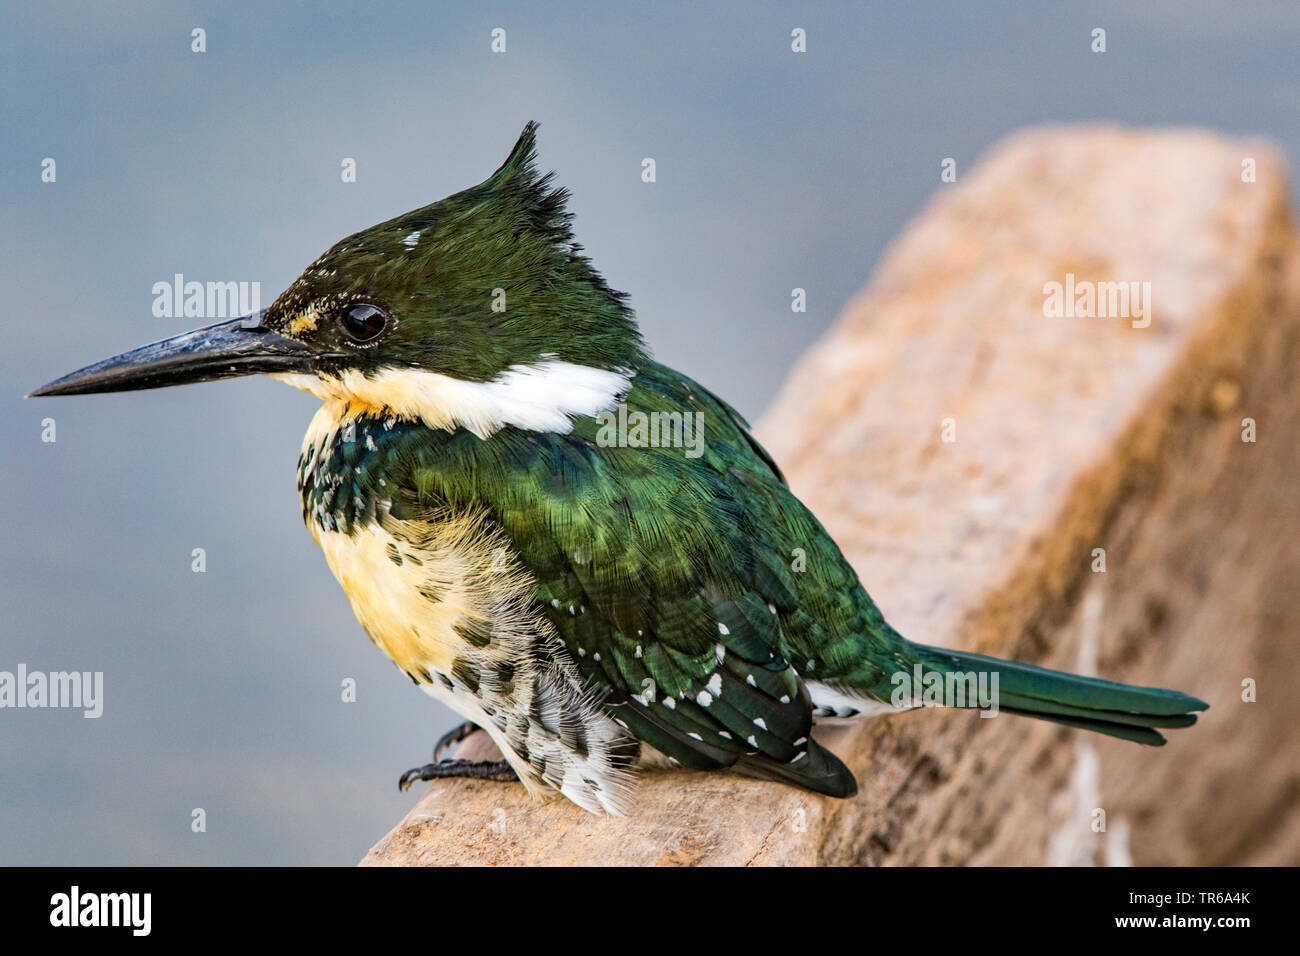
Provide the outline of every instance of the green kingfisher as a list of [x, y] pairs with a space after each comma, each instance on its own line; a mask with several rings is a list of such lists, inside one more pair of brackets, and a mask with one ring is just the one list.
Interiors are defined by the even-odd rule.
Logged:
[[[780, 470], [733, 408], [702, 385], [649, 358], [625, 295], [610, 288], [574, 240], [566, 192], [536, 168], [535, 124], [529, 123], [502, 166], [483, 183], [340, 240], [312, 263], [267, 309], [150, 344], [61, 377], [32, 394], [58, 395], [152, 388], [262, 373], [307, 391], [322, 400], [302, 444], [297, 473], [302, 515], [368, 636], [414, 683], [467, 721], [437, 743], [431, 763], [403, 773], [399, 784], [457, 776], [519, 780], [533, 790], [555, 789], [590, 812], [624, 812], [634, 769], [643, 764], [734, 770], [842, 798], [857, 791], [851, 770], [812, 737], [814, 719], [843, 719], [934, 704], [1028, 715], [1141, 743], [1162, 744], [1160, 729], [1190, 726], [1206, 703], [1177, 691], [1132, 686], [913, 643], [889, 626], [828, 532], [788, 488]], [[442, 759], [444, 748], [476, 727], [486, 731], [502, 752], [501, 761]]]

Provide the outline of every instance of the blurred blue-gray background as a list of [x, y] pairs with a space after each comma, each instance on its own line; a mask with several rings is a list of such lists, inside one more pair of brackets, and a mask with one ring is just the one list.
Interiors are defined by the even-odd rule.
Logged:
[[[1190, 124], [1268, 137], [1300, 156], [1300, 7], [1293, 2], [919, 3], [392, 4], [75, 3], [58, 0], [0, 11], [1, 317], [0, 465], [5, 511], [0, 588], [0, 669], [104, 671], [106, 700], [99, 720], [66, 710], [0, 710], [0, 864], [354, 863], [415, 801], [394, 783], [453, 721], [369, 645], [299, 517], [293, 466], [314, 399], [267, 380], [243, 380], [160, 392], [24, 401], [23, 392], [83, 364], [202, 322], [153, 317], [153, 284], [181, 273], [196, 281], [260, 281], [265, 305], [313, 258], [340, 237], [481, 180], [501, 162], [526, 119], [541, 121], [540, 158], [572, 191], [578, 236], [613, 286], [629, 292], [656, 356], [705, 382], [755, 418], [792, 362], [862, 285], [883, 247], [939, 184], [940, 160], [955, 157], [960, 175], [1002, 133], [1030, 123], [1099, 119], [1150, 125]], [[791, 288], [807, 289], [808, 313], [791, 313]], [[1107, 29], [1107, 53], [1090, 52], [1090, 32]], [[656, 159], [657, 183], [641, 182], [642, 158]], [[791, 52], [793, 28], [807, 30], [807, 53]], [[340, 181], [343, 158], [357, 160], [357, 182]], [[491, 30], [506, 29], [506, 53], [491, 52]], [[343, 679], [357, 680], [357, 702], [341, 701]], [[206, 30], [206, 53], [191, 52], [193, 28]], [[191, 571], [192, 549], [206, 549], [206, 572]], [[56, 160], [57, 182], [41, 182], [44, 158]], [[56, 419], [57, 442], [41, 441], [44, 418]], [[206, 811], [207, 832], [191, 832], [193, 809]]]

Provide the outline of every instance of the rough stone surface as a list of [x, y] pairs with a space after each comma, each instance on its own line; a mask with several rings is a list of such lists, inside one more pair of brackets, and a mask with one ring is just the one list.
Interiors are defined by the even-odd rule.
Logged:
[[[1145, 748], [1017, 717], [934, 711], [893, 715], [817, 733], [859, 776], [859, 796], [841, 802], [727, 773], [645, 772], [631, 817], [597, 819], [560, 800], [534, 801], [517, 785], [461, 781], [434, 783], [402, 822], [370, 851], [363, 864], [1207, 864], [1300, 864], [1300, 676], [1291, 647], [1300, 626], [1300, 386], [1300, 275], [1285, 166], [1270, 146], [1196, 132], [1075, 127], [1032, 130], [1007, 139], [958, 184], [944, 186], [880, 262], [872, 281], [831, 332], [801, 360], [758, 431], [800, 495], [835, 537], [892, 623], [913, 639], [1191, 692], [1213, 705], [1195, 728], [1174, 732], [1166, 748]], [[1131, 318], [1045, 317], [1044, 283], [1087, 280], [1151, 282], [1151, 325], [1136, 329]], [[478, 733], [465, 744], [465, 756], [492, 750]], [[1241, 180], [1246, 157], [1256, 160], [1256, 182]], [[1246, 418], [1256, 422], [1257, 442], [1241, 441]], [[1258, 702], [1241, 700], [1247, 679], [1257, 682]], [[1093, 571], [1096, 548], [1105, 548], [1106, 572]], [[946, 418], [957, 440], [943, 441]]]

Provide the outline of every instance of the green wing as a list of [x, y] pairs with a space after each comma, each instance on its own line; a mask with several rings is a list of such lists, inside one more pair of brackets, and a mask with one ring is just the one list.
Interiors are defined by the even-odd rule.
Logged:
[[[701, 432], [679, 432], [687, 447], [633, 447], [609, 443], [597, 420], [581, 420], [567, 436], [505, 429], [485, 442], [460, 432], [439, 443], [414, 446], [408, 483], [420, 500], [489, 508], [536, 579], [538, 601], [588, 682], [601, 690], [606, 711], [638, 737], [689, 768], [735, 766], [750, 773], [786, 779], [821, 792], [845, 796], [856, 788], [848, 769], [810, 739], [811, 702], [800, 675], [817, 662], [791, 657], [834, 642], [818, 623], [821, 613], [836, 613], [837, 598], [821, 594], [823, 582], [791, 569], [792, 542], [803, 542], [845, 594], [862, 591], [825, 532], [785, 488], [778, 471], [730, 408], [686, 378], [653, 364], [643, 368], [625, 402], [628, 412], [687, 411]], [[854, 598], [846, 596], [842, 610], [856, 617]]]

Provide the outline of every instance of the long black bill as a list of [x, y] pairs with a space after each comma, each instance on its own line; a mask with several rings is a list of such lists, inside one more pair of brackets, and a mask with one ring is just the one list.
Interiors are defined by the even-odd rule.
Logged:
[[320, 355], [301, 343], [273, 332], [261, 325], [263, 311], [245, 317], [221, 322], [150, 344], [99, 362], [57, 379], [30, 393], [29, 397], [148, 389], [271, 372], [307, 372]]

